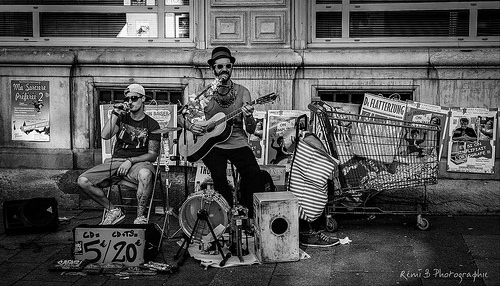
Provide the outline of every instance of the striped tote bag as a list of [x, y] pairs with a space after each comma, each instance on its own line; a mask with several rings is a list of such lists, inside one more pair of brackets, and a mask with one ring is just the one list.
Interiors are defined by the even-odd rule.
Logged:
[[333, 176], [336, 167], [338, 168], [334, 158], [326, 152], [324, 147], [319, 138], [314, 134], [307, 134], [304, 138], [300, 138], [297, 142], [293, 159], [290, 169], [288, 191], [292, 192], [298, 198], [299, 208], [299, 217], [310, 222], [316, 220], [322, 213], [328, 199], [328, 189], [327, 180]]

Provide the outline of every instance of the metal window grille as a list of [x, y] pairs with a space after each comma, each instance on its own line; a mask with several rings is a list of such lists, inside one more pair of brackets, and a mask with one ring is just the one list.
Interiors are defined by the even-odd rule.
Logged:
[[322, 101], [333, 102], [347, 103], [358, 104], [362, 104], [364, 97], [365, 93], [381, 94], [386, 97], [388, 97], [394, 94], [398, 94], [401, 100], [413, 100], [413, 93], [408, 91], [400, 90], [402, 91], [396, 90], [318, 90], [317, 95]]
[[[174, 88], [166, 89], [160, 88], [156, 89], [154, 88], [150, 89], [146, 88], [146, 95], [149, 99], [153, 99], [159, 104], [177, 104], [183, 102], [183, 92], [181, 88]], [[103, 104], [108, 103], [112, 104], [115, 103], [123, 102], [124, 99], [123, 88], [101, 88], [97, 90], [99, 104]]]
[[[157, 104], [177, 104], [182, 102], [183, 92], [181, 88], [146, 88], [146, 96], [150, 99], [154, 99]], [[95, 114], [99, 115], [99, 105], [106, 104], [111, 104], [123, 102], [124, 100], [123, 88], [115, 88], [111, 87], [109, 88], [103, 87], [96, 89], [97, 93], [98, 104], [94, 110]], [[101, 130], [102, 127], [100, 123], [100, 116], [95, 116], [95, 130]], [[101, 139], [98, 135], [94, 139], [94, 145], [96, 149], [101, 148]], [[146, 102], [147, 105], [151, 102]]]

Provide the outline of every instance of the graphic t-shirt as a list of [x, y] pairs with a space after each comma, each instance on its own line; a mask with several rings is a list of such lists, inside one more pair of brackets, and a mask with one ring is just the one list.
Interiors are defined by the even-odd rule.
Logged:
[[147, 115], [140, 121], [136, 121], [131, 118], [129, 113], [119, 117], [117, 124], [120, 128], [117, 134], [115, 135], [117, 140], [115, 144], [113, 156], [115, 158], [125, 158], [139, 156], [148, 152], [148, 148], [149, 140], [155, 140], [160, 141], [160, 134], [151, 134], [151, 132], [160, 128], [159, 123], [151, 117]]

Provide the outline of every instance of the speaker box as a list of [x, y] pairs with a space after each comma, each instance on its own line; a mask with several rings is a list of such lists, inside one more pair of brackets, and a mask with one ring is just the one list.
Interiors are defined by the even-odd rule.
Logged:
[[254, 216], [254, 222], [256, 226], [254, 248], [257, 259], [262, 263], [269, 263], [299, 260], [299, 255], [298, 204], [298, 200], [292, 192], [275, 192], [255, 193], [253, 198]]
[[57, 202], [55, 198], [31, 198], [33, 199], [5, 201], [3, 204], [3, 218], [5, 230], [7, 234], [18, 232], [28, 232], [53, 231], [57, 229], [59, 223], [57, 206]]
[[144, 262], [155, 260], [159, 252], [159, 245], [161, 242], [161, 230], [157, 224], [149, 223], [151, 224], [129, 224], [107, 225], [79, 225], [73, 229], [73, 237], [74, 241], [73, 254], [75, 259], [83, 260], [85, 259], [92, 263], [122, 263], [128, 266], [137, 266]]

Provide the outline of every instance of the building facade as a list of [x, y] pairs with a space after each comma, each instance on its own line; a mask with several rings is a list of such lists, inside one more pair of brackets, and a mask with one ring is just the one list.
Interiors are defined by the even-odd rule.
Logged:
[[[214, 46], [225, 45], [233, 51], [237, 61], [233, 73], [234, 80], [248, 87], [253, 97], [273, 92], [280, 93], [280, 100], [272, 104], [257, 106], [257, 110], [284, 109], [307, 110], [310, 102], [317, 99], [348, 104], [360, 104], [364, 93], [390, 95], [396, 93], [407, 99], [448, 107], [500, 107], [500, 5], [498, 1], [326, 0], [260, 0], [254, 1], [224, 0], [0, 0], [0, 115], [1, 121], [0, 168], [69, 169], [85, 169], [101, 161], [99, 105], [123, 100], [122, 90], [130, 83], [140, 83], [158, 103], [184, 103], [189, 94], [195, 93], [211, 82], [212, 74], [207, 64]], [[46, 141], [16, 140], [13, 136], [13, 104], [16, 87], [31, 82], [38, 83], [50, 96], [49, 120], [50, 124], [50, 139]], [[446, 173], [446, 158], [442, 157], [440, 177], [500, 180], [499, 149], [497, 145], [495, 175]]]

